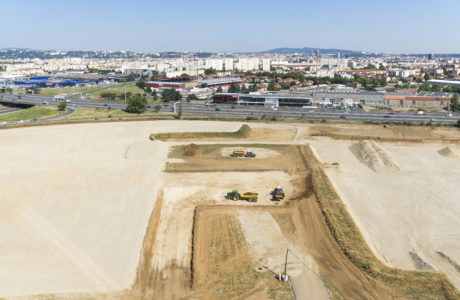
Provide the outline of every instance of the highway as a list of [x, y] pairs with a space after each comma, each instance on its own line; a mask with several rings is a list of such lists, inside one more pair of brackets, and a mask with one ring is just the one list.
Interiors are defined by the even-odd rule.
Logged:
[[[426, 115], [418, 115], [414, 112], [400, 111], [402, 112], [378, 111], [352, 110], [347, 111], [336, 109], [320, 109], [289, 107], [282, 107], [275, 111], [268, 107], [224, 104], [220, 105], [209, 105], [190, 103], [184, 103], [183, 108], [183, 115], [193, 117], [233, 117], [244, 118], [253, 117], [271, 119], [275, 118], [306, 119], [317, 119], [351, 121], [364, 121], [386, 123], [401, 123], [405, 122], [416, 123], [426, 122], [445, 124], [455, 124], [460, 117], [460, 113], [426, 113]], [[59, 102], [52, 97], [46, 96], [21, 94], [19, 99], [18, 94], [0, 94], [0, 103], [6, 105], [10, 104], [15, 105], [21, 104], [26, 105], [37, 105], [44, 104], [53, 106], [57, 106]], [[105, 108], [118, 109], [122, 110], [126, 108], [126, 104], [121, 101], [83, 100], [77, 97], [72, 99], [68, 104], [68, 108], [77, 109], [80, 107], [89, 108]], [[173, 116], [173, 104], [162, 104], [150, 103], [147, 110], [155, 114], [154, 106], [161, 105], [160, 112], [169, 112]]]

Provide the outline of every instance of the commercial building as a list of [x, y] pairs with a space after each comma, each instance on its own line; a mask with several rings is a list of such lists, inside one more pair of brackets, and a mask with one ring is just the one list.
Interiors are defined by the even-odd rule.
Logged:
[[145, 86], [158, 89], [159, 88], [169, 88], [186, 89], [190, 89], [197, 86], [198, 85], [197, 78], [193, 76], [178, 76], [180, 77], [158, 79], [158, 80], [153, 81], [149, 81], [145, 83]]
[[424, 96], [416, 95], [418, 96], [398, 95], [385, 95], [384, 105], [391, 107], [414, 108], [439, 109], [444, 109], [448, 108], [452, 102], [452, 96], [446, 96], [443, 97], [439, 96]]
[[220, 93], [213, 96], [213, 103], [236, 103], [242, 105], [260, 105], [273, 107], [284, 106], [292, 106], [296, 107], [311, 106], [311, 94], [291, 94], [275, 93], [253, 94], [240, 94], [224, 93]]
[[460, 86], [460, 80], [441, 80], [433, 79], [426, 81], [430, 84], [435, 85], [455, 85]]
[[379, 105], [383, 105], [385, 95], [382, 93], [372, 93], [370, 92], [362, 93], [354, 91], [348, 91], [337, 91], [317, 92], [313, 92], [312, 95], [313, 101], [319, 103], [327, 101], [331, 99], [333, 103], [343, 99], [350, 99], [360, 104]]
[[227, 87], [231, 85], [232, 84], [240, 85], [243, 83], [242, 82], [241, 78], [237, 77], [218, 77], [216, 78], [204, 79], [198, 80], [198, 83], [200, 87], [204, 87], [213, 88], [221, 86], [223, 87]]

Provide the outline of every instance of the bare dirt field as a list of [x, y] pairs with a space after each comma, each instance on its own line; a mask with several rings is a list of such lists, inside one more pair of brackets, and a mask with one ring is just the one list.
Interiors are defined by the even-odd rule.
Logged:
[[456, 287], [460, 289], [460, 274], [458, 264], [460, 260], [460, 223], [458, 217], [460, 213], [459, 190], [460, 172], [460, 160], [442, 154], [460, 152], [459, 145], [449, 145], [449, 151], [445, 150], [446, 145], [434, 143], [429, 144], [401, 145], [386, 143], [379, 143], [398, 162], [400, 170], [396, 172], [377, 172], [356, 158], [350, 149], [353, 142], [324, 139], [310, 143], [319, 158], [324, 163], [337, 162], [337, 166], [327, 168], [327, 173], [365, 237], [369, 245], [382, 261], [391, 266], [411, 270], [439, 270], [447, 274]]
[[[364, 125], [252, 124], [248, 138], [201, 138], [161, 142], [148, 140], [150, 133], [171, 132], [236, 131], [242, 126], [241, 122], [176, 121], [138, 122], [86, 124], [0, 130], [0, 297], [30, 299], [196, 299], [405, 299], [411, 295], [398, 293], [400, 285], [392, 286], [366, 271], [366, 266], [359, 266], [339, 243], [315, 188], [312, 167], [307, 161], [301, 145], [309, 142], [370, 247], [381, 261], [391, 266], [414, 270], [441, 270], [459, 287], [460, 263], [457, 188], [460, 147], [454, 141], [460, 137], [455, 129], [432, 129], [417, 127], [395, 129]], [[235, 189], [241, 192], [259, 192], [258, 202], [225, 200], [226, 193]], [[229, 157], [234, 149], [251, 150], [257, 153], [257, 159]], [[271, 201], [271, 190], [282, 185], [287, 197], [280, 202]], [[275, 280], [284, 266], [287, 252], [288, 256], [286, 267], [290, 282]], [[377, 137], [365, 143], [358, 139], [365, 135]], [[456, 299], [436, 295], [433, 299]], [[423, 139], [430, 143], [411, 143]], [[437, 139], [451, 144], [433, 143]]]
[[385, 128], [381, 125], [363, 125], [345, 124], [323, 125], [318, 124], [316, 125], [309, 126], [303, 137], [308, 138], [314, 136], [326, 136], [338, 139], [373, 139], [393, 141], [406, 141], [410, 142], [431, 141], [460, 141], [460, 133], [457, 128], [441, 127], [419, 126], [389, 125]]

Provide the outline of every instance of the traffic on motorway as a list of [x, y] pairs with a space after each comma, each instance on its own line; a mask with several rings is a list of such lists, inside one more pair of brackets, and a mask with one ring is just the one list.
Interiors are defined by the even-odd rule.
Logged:
[[[387, 123], [402, 123], [406, 122], [411, 123], [429, 122], [433, 123], [450, 124], [456, 123], [460, 118], [460, 114], [448, 112], [428, 112], [424, 114], [417, 114], [416, 112], [402, 111], [349, 110], [337, 109], [328, 109], [289, 107], [281, 107], [275, 110], [270, 107], [260, 106], [250, 106], [234, 104], [210, 105], [191, 103], [184, 103], [183, 108], [183, 114], [188, 116], [203, 117], [237, 117], [246, 118], [250, 117], [271, 119], [276, 118], [309, 119], [368, 121]], [[61, 100], [48, 96], [21, 94], [2, 94], [0, 97], [0, 102], [5, 105], [46, 105], [57, 106]], [[110, 101], [79, 99], [78, 96], [67, 100], [69, 109], [78, 109], [78, 107], [90, 108], [111, 109], [124, 110], [127, 105], [121, 101]], [[170, 112], [173, 116], [175, 104], [159, 104], [161, 108], [159, 112]], [[149, 104], [146, 111], [157, 112], [155, 108], [158, 104]]]

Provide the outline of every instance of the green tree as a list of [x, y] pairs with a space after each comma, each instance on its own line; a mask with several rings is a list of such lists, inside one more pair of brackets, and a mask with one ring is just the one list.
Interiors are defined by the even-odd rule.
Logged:
[[128, 104], [127, 105], [126, 112], [133, 113], [137, 113], [139, 114], [145, 112], [147, 108], [147, 99], [144, 97], [137, 95], [133, 95], [135, 96], [131, 96], [127, 101]]
[[60, 101], [58, 105], [58, 109], [59, 111], [63, 111], [65, 110], [67, 106], [67, 102], [65, 101]]
[[270, 91], [276, 91], [277, 89], [274, 84], [274, 81], [270, 81], [270, 83], [268, 85], [267, 90]]
[[216, 91], [218, 93], [222, 93], [222, 91], [223, 91], [221, 86], [219, 86]]
[[160, 111], [161, 107], [160, 105], [155, 105], [154, 108], [155, 111], [158, 112]]
[[216, 74], [217, 72], [215, 69], [211, 68], [207, 69], [204, 70], [205, 75], [207, 75]]
[[174, 102], [178, 101], [183, 98], [182, 97], [180, 93], [174, 88], [170, 88], [172, 89], [167, 89], [163, 90], [162, 94], [162, 98], [164, 102], [170, 102], [170, 101]]
[[126, 78], [126, 80], [127, 82], [136, 80], [138, 77], [137, 75], [132, 73], [133, 74], [129, 74]]
[[144, 89], [145, 87], [145, 82], [142, 80], [140, 80], [136, 82], [136, 86], [141, 89]]
[[451, 106], [452, 111], [460, 110], [460, 107], [459, 96], [456, 92], [456, 94], [454, 94]]
[[231, 93], [238, 93], [240, 91], [240, 87], [237, 85], [233, 83], [232, 83], [228, 89], [228, 92]]
[[188, 103], [189, 102], [192, 100], [198, 100], [198, 96], [197, 98], [196, 94], [190, 93], [187, 97], [186, 99]]

